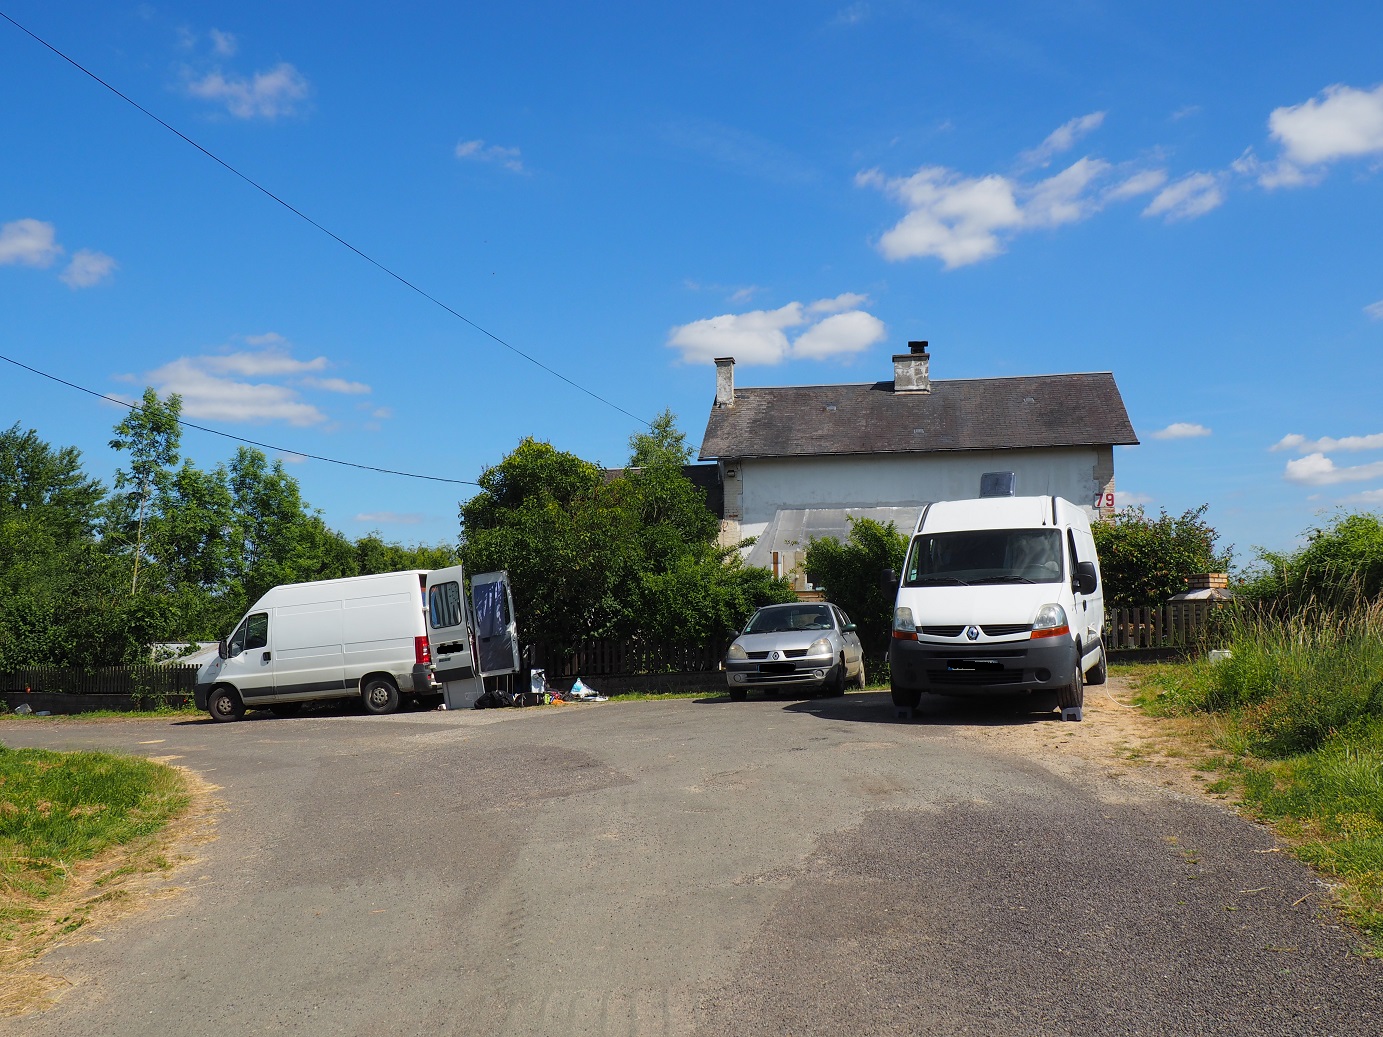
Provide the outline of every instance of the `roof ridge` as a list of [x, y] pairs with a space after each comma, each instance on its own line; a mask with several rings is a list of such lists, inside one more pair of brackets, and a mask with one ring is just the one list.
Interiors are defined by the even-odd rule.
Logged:
[[[1009, 375], [979, 376], [968, 378], [931, 379], [932, 385], [960, 382], [993, 381], [1002, 381], [1026, 379], [1057, 379], [1098, 375], [1107, 375], [1113, 377], [1112, 371], [1083, 371], [1079, 372], [1056, 373], [1027, 375]], [[767, 390], [794, 389], [818, 389], [863, 387], [889, 383], [891, 379], [878, 379], [868, 382], [846, 383], [812, 383], [788, 385], [760, 386], [735, 386], [735, 393]]]

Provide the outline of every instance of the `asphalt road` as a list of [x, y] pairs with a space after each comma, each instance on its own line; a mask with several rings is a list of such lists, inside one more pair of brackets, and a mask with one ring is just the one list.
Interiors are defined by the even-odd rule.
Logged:
[[[982, 746], [962, 729], [968, 718], [897, 724], [883, 694], [812, 703], [629, 703], [514, 711], [256, 719], [220, 727], [206, 722], [0, 723], [5, 744], [104, 748], [175, 757], [219, 786], [218, 838], [176, 879], [187, 891], [105, 930], [100, 941], [59, 948], [44, 963], [76, 984], [50, 1011], [0, 1025], [30, 1035], [427, 1034], [831, 1034], [1370, 1034], [1383, 1030], [1383, 967], [1356, 954], [1354, 938], [1322, 909], [1321, 883], [1280, 851], [1269, 833], [1211, 804], [1089, 765], [1056, 767], [1040, 753]], [[1041, 725], [1052, 721], [994, 716], [994, 721]]]

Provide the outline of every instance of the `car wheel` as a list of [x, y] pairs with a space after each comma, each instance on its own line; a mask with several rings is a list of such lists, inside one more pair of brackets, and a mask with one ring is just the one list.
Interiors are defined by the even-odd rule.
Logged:
[[1104, 685], [1107, 680], [1108, 671], [1106, 650], [1101, 640], [1099, 660], [1084, 680], [1086, 684], [1094, 686]]
[[362, 689], [361, 695], [363, 706], [366, 712], [373, 715], [385, 715], [397, 712], [400, 705], [399, 691], [393, 682], [384, 677], [377, 677], [368, 681]]
[[290, 717], [298, 714], [302, 704], [297, 702], [274, 704], [269, 707], [271, 712], [278, 717]]
[[1058, 706], [1063, 710], [1083, 708], [1084, 677], [1078, 659], [1071, 683], [1059, 689], [1057, 693]]
[[856, 682], [858, 689], [862, 691], [867, 688], [867, 680], [865, 664], [861, 658], [859, 670]]
[[745, 701], [746, 697], [746, 689], [742, 688], [730, 688], [728, 693], [731, 700], [734, 701]]
[[895, 707], [900, 708], [913, 709], [917, 707], [920, 701], [921, 692], [917, 689], [907, 689], [890, 686], [892, 701]]
[[239, 697], [233, 690], [222, 688], [213, 691], [208, 699], [207, 708], [213, 720], [217, 722], [232, 722], [240, 720], [244, 714], [244, 707]]
[[847, 680], [845, 657], [841, 656], [836, 670], [836, 674], [830, 681], [825, 690], [826, 695], [830, 697], [845, 695]]

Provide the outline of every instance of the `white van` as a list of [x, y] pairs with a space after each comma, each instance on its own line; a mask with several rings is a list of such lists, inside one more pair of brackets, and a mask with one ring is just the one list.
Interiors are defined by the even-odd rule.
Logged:
[[295, 712], [304, 701], [358, 697], [367, 713], [388, 714], [398, 710], [404, 697], [431, 698], [442, 692], [434, 683], [424, 614], [427, 571], [416, 570], [278, 586], [259, 599], [221, 647], [219, 657], [206, 663], [198, 673], [194, 702], [218, 721], [237, 721], [247, 709], [267, 708], [282, 715]]
[[893, 703], [900, 708], [916, 708], [923, 692], [954, 696], [1053, 691], [1065, 719], [1080, 720], [1085, 684], [1103, 684], [1107, 667], [1102, 635], [1104, 606], [1098, 559], [1085, 510], [1062, 498], [997, 496], [929, 504], [918, 519], [898, 584], [889, 654]]

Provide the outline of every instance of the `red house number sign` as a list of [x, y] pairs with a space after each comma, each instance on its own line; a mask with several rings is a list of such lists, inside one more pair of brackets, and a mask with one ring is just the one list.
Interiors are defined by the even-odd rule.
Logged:
[[1115, 505], [1115, 496], [1113, 492], [1097, 493], [1095, 497], [1094, 505], [1096, 509], [1103, 508], [1113, 509]]

